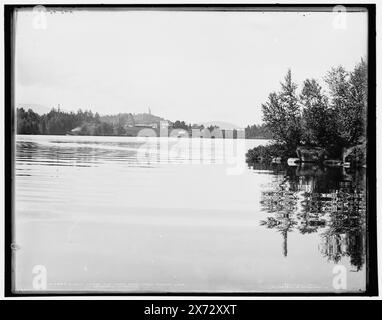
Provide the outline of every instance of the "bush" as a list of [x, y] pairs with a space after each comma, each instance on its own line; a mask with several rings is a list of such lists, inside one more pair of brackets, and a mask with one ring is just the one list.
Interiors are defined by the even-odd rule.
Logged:
[[277, 157], [281, 157], [282, 160], [285, 160], [290, 157], [296, 157], [295, 151], [289, 150], [285, 144], [280, 144], [277, 143], [264, 146], [259, 146], [249, 150], [246, 155], [247, 162], [271, 162], [272, 158]]
[[366, 165], [366, 147], [364, 146], [355, 146], [352, 151], [347, 155], [345, 160], [351, 163], [351, 167], [352, 166], [356, 167]]

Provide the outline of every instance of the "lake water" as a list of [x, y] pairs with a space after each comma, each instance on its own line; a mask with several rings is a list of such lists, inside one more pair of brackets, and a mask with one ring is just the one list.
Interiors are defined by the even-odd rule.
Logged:
[[365, 291], [366, 282], [366, 234], [365, 171], [350, 172], [343, 169], [312, 166], [288, 167], [279, 165], [267, 166], [261, 165], [247, 166], [244, 155], [249, 148], [268, 142], [264, 140], [245, 140], [55, 136], [18, 136], [16, 141], [15, 193], [14, 286], [16, 291], [33, 291], [37, 288], [50, 291], [171, 292], [313, 292]]

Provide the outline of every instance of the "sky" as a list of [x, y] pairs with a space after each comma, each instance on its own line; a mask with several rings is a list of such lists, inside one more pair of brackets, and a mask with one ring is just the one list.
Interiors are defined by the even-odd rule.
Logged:
[[210, 121], [225, 121], [240, 126], [262, 122], [261, 106], [267, 99], [269, 93], [280, 90], [280, 83], [290, 67], [294, 81], [300, 86], [307, 77], [321, 80], [331, 67], [341, 65], [350, 71], [360, 59], [367, 56], [367, 12], [349, 12], [344, 16], [331, 12], [206, 12], [75, 10], [71, 12], [37, 12], [21, 10], [16, 15], [15, 60], [15, 104], [34, 104], [50, 108], [59, 106], [65, 110], [89, 109], [102, 115], [129, 112], [134, 113], [147, 112], [149, 107], [152, 113], [173, 121], [178, 119], [191, 123]]

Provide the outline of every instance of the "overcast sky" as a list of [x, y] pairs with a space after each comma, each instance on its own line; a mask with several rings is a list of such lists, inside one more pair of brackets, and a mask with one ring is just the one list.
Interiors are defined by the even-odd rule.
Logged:
[[71, 13], [47, 13], [45, 30], [36, 28], [36, 13], [23, 11], [17, 14], [16, 31], [16, 103], [39, 104], [50, 108], [59, 105], [65, 110], [90, 109], [101, 114], [112, 114], [122, 112], [146, 112], [149, 106], [153, 114], [172, 120], [180, 119], [188, 122], [211, 121], [226, 121], [242, 126], [261, 122], [261, 106], [271, 91], [279, 90], [279, 84], [289, 67], [296, 82], [300, 85], [305, 78], [322, 78], [331, 67], [341, 64], [350, 71], [361, 58], [367, 56], [367, 13], [347, 13], [345, 29], [334, 27], [334, 13], [188, 12], [75, 11]]

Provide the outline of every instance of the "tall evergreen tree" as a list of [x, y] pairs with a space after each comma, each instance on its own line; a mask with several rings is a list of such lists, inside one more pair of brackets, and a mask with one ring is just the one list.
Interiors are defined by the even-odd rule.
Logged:
[[333, 112], [333, 116], [335, 120], [335, 127], [336, 133], [335, 133], [338, 144], [343, 145], [349, 145], [351, 140], [350, 135], [349, 124], [350, 124], [348, 115], [350, 102], [349, 99], [350, 93], [349, 78], [349, 74], [342, 66], [338, 66], [340, 67], [333, 68], [329, 71], [324, 79], [327, 84], [329, 88], [330, 102], [330, 106]]
[[361, 61], [354, 69], [350, 74], [349, 85], [349, 94], [350, 92], [349, 103], [348, 120], [349, 124], [348, 125], [350, 138], [349, 140], [350, 144], [356, 144], [365, 139], [366, 133], [366, 120], [367, 114], [368, 92], [368, 83], [367, 70], [368, 72], [367, 64], [365, 60], [361, 59]]
[[331, 110], [329, 109], [327, 97], [323, 93], [321, 87], [315, 79], [308, 79], [304, 81], [302, 92], [300, 95], [300, 101], [302, 105], [302, 126], [303, 132], [302, 139], [303, 143], [313, 146], [323, 146], [330, 149], [333, 142], [334, 134], [333, 130], [334, 126], [333, 122], [333, 116]]
[[297, 86], [292, 80], [291, 70], [288, 70], [287, 74], [281, 84], [281, 91], [278, 93], [272, 93], [270, 94], [266, 103], [262, 105], [263, 115], [263, 119], [265, 123], [269, 128], [272, 134], [274, 139], [280, 143], [286, 144], [291, 151], [296, 149], [295, 148], [300, 144], [302, 135], [301, 124], [301, 118], [297, 93], [296, 94]]

